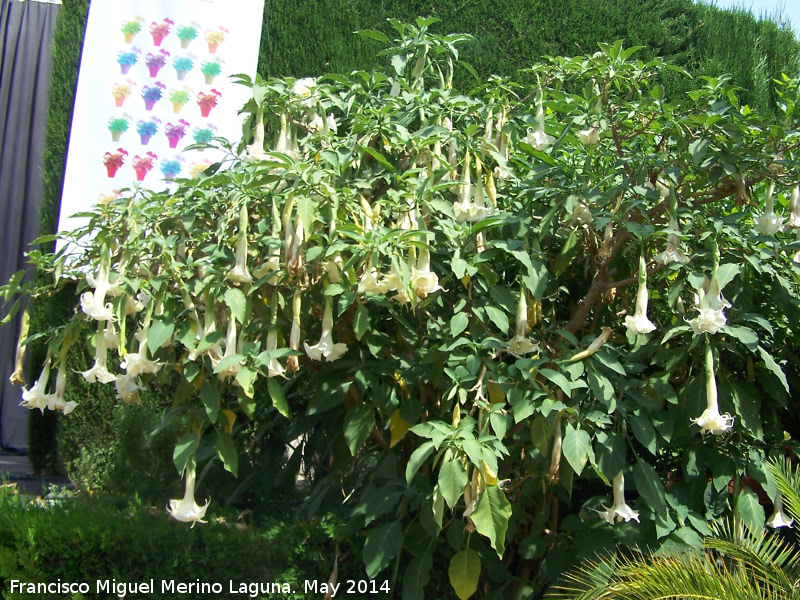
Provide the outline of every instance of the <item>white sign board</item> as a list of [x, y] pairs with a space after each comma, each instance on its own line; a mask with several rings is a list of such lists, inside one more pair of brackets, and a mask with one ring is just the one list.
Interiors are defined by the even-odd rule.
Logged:
[[138, 186], [157, 191], [169, 188], [172, 177], [188, 177], [221, 158], [221, 152], [212, 149], [184, 151], [186, 146], [221, 135], [235, 144], [241, 138], [243, 117], [236, 115], [251, 95], [249, 88], [233, 83], [229, 75], [243, 73], [255, 77], [265, 0], [92, 0], [88, 16], [67, 158], [58, 230], [69, 231], [84, 221], [70, 218], [120, 189]]

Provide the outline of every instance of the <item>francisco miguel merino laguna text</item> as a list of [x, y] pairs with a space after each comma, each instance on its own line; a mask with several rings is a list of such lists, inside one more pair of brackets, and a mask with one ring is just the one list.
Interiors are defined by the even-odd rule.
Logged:
[[[10, 584], [10, 593], [33, 594], [89, 594], [92, 590], [90, 584], [86, 582], [64, 582], [60, 580], [48, 583], [40, 582], [28, 582], [11, 579]], [[121, 598], [129, 594], [151, 594], [157, 591], [154, 580], [139, 582], [119, 582], [115, 579], [95, 580], [94, 593], [114, 594]], [[160, 580], [160, 594], [219, 594], [223, 592], [223, 584], [216, 582], [202, 582], [198, 579], [194, 582], [178, 582], [174, 580]], [[288, 583], [268, 583], [264, 582], [254, 583], [237, 583], [230, 580], [227, 592], [231, 594], [242, 594], [254, 598], [261, 594], [272, 593], [289, 594], [294, 593]]]

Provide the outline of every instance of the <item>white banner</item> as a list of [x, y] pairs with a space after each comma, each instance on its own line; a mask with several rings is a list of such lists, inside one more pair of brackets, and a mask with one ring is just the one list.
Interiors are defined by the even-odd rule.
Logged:
[[183, 151], [185, 147], [220, 135], [235, 143], [241, 138], [243, 118], [236, 115], [250, 96], [250, 89], [233, 83], [229, 76], [240, 73], [255, 77], [265, 0], [91, 0], [83, 49], [60, 210], [59, 231], [72, 230], [82, 220], [69, 218], [123, 189], [138, 186], [153, 190], [167, 190], [173, 177], [190, 177], [222, 155], [214, 149]]

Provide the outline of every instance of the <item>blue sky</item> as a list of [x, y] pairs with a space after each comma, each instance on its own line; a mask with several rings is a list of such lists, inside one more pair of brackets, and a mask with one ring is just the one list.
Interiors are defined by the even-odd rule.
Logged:
[[797, 37], [800, 37], [800, 1], [795, 0], [705, 0], [705, 3], [714, 4], [722, 8], [739, 7], [751, 10], [757, 17], [763, 14], [773, 16], [778, 10], [782, 10], [784, 17], [788, 19]]

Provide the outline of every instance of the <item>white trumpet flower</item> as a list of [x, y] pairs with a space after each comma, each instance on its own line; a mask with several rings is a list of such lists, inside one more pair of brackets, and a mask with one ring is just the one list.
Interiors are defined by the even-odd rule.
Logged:
[[345, 343], [334, 343], [332, 337], [333, 322], [332, 307], [332, 300], [329, 296], [325, 301], [325, 305], [322, 323], [322, 330], [320, 340], [317, 344], [310, 346], [304, 341], [304, 346], [306, 353], [312, 360], [332, 362], [342, 357], [346, 352], [348, 348]]
[[773, 194], [774, 186], [774, 182], [770, 181], [768, 185], [765, 209], [762, 215], [754, 217], [755, 224], [754, 229], [759, 233], [766, 236], [771, 236], [779, 231], [784, 221], [783, 217], [777, 216], [774, 212]]
[[792, 192], [790, 198], [790, 216], [785, 226], [785, 228], [800, 230], [800, 187], [795, 187]]
[[706, 279], [704, 285], [695, 296], [696, 309], [699, 311], [699, 315], [693, 319], [687, 321], [697, 335], [704, 333], [714, 334], [721, 330], [726, 324], [726, 318], [724, 314], [724, 309], [732, 306], [727, 302], [720, 292], [717, 280], [716, 272], [714, 272], [710, 282]]
[[168, 511], [173, 518], [182, 522], [192, 522], [192, 527], [197, 523], [207, 523], [203, 519], [209, 505], [208, 500], [204, 506], [199, 506], [195, 501], [194, 495], [196, 475], [194, 467], [187, 467], [186, 476], [185, 494], [181, 500], [173, 499], [169, 501]]
[[599, 136], [598, 132], [599, 128], [595, 125], [594, 127], [584, 130], [578, 132], [578, 136], [581, 142], [587, 145], [595, 145], [599, 143]]
[[125, 374], [120, 374], [115, 377], [116, 398], [130, 404], [141, 404], [141, 400], [138, 392], [145, 389], [139, 385], [137, 378], [133, 376]]
[[624, 476], [621, 472], [616, 475], [612, 481], [613, 497], [613, 503], [611, 508], [601, 504], [605, 510], [601, 511], [594, 509], [602, 518], [612, 525], [616, 522], [635, 520], [639, 523], [639, 513], [631, 508], [625, 503], [624, 492]]
[[235, 284], [251, 283], [253, 279], [247, 268], [247, 256], [248, 252], [247, 237], [247, 232], [249, 220], [246, 204], [243, 203], [240, 214], [240, 225], [239, 238], [237, 242], [234, 267], [226, 274], [225, 278]]
[[793, 523], [793, 519], [790, 518], [784, 513], [781, 493], [780, 495], [779, 491], [774, 499], [774, 511], [766, 523], [770, 527], [774, 528], [787, 527], [792, 527]]
[[640, 255], [639, 266], [639, 287], [637, 297], [635, 312], [633, 316], [628, 315], [625, 320], [625, 325], [630, 330], [640, 334], [648, 334], [655, 330], [656, 326], [647, 318], [648, 296], [648, 292], [646, 284], [646, 263], [643, 255]]
[[48, 384], [50, 372], [50, 360], [48, 356], [40, 375], [33, 387], [22, 392], [22, 401], [19, 406], [32, 409], [38, 409], [43, 413], [45, 408], [47, 408], [47, 398], [46, 389]]
[[[670, 233], [668, 239], [666, 250], [656, 255], [654, 258], [656, 262], [665, 265], [675, 262], [682, 264], [687, 264], [690, 260], [680, 251], [680, 239], [676, 234]], [[678, 230], [679, 226], [676, 218], [671, 216], [669, 224], [669, 229]]]
[[545, 133], [543, 104], [539, 102], [536, 118], [537, 122], [533, 133], [529, 132], [525, 135], [524, 141], [532, 146], [537, 150], [545, 150], [555, 142], [555, 138]]
[[94, 290], [85, 292], [80, 296], [81, 308], [84, 313], [91, 318], [99, 321], [114, 320], [111, 303], [105, 303], [106, 295], [113, 295], [108, 279], [108, 268], [101, 262], [100, 270], [96, 279], [87, 277], [87, 282], [93, 283]]
[[539, 344], [532, 341], [526, 337], [527, 333], [528, 319], [528, 309], [525, 288], [521, 287], [519, 300], [516, 313], [515, 328], [515, 334], [508, 344], [508, 353], [515, 357], [520, 359], [524, 355], [539, 351]]
[[730, 414], [720, 414], [718, 403], [718, 395], [714, 372], [714, 362], [713, 355], [710, 344], [706, 344], [705, 360], [706, 386], [707, 406], [703, 413], [697, 418], [692, 420], [693, 423], [701, 427], [701, 433], [710, 433], [714, 435], [720, 435], [728, 431], [733, 427], [734, 419]]
[[106, 384], [116, 381], [116, 376], [110, 373], [107, 368], [107, 351], [106, 340], [104, 331], [98, 331], [96, 338], [95, 361], [93, 366], [88, 370], [81, 373], [88, 383], [98, 382]]
[[417, 262], [417, 266], [411, 268], [411, 287], [418, 298], [424, 299], [430, 294], [436, 291], [445, 290], [439, 285], [438, 276], [430, 269], [430, 256], [428, 247], [421, 249]]

